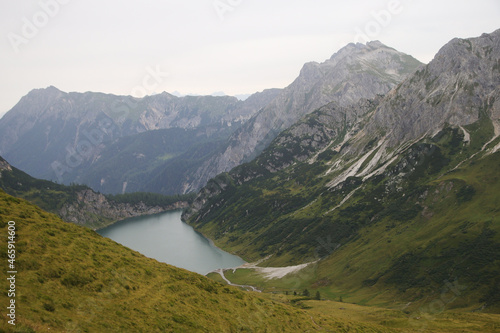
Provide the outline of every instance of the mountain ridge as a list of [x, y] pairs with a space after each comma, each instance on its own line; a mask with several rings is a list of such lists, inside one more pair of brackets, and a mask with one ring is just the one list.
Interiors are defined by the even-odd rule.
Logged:
[[[270, 100], [280, 90], [270, 89], [255, 94], [244, 102], [233, 97], [189, 96], [181, 98], [165, 93], [140, 99], [127, 96], [99, 93], [65, 93], [52, 86], [45, 89], [35, 89], [28, 94], [10, 111], [0, 119], [0, 154], [9, 160], [12, 164], [37, 177], [65, 183], [79, 182], [80, 174], [89, 172], [96, 161], [108, 158], [100, 153], [112, 144], [124, 138], [155, 130], [180, 129], [203, 132], [207, 138], [216, 137], [223, 139], [227, 136]], [[161, 164], [161, 157], [167, 153], [160, 147], [148, 158], [155, 159]], [[105, 170], [104, 174], [92, 175], [105, 180], [113, 174]], [[107, 188], [100, 188], [98, 182], [93, 185], [94, 189], [105, 192]], [[168, 188], [165, 193], [180, 192], [178, 188]], [[125, 177], [117, 188], [121, 189], [127, 180]], [[207, 141], [200, 137], [200, 142]]]

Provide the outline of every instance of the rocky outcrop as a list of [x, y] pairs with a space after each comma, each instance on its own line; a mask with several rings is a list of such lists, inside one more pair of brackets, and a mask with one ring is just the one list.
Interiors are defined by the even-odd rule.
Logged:
[[163, 207], [158, 206], [152, 207], [148, 206], [141, 202], [135, 205], [111, 202], [103, 195], [89, 189], [77, 192], [77, 197], [75, 202], [65, 204], [60, 210], [58, 215], [65, 221], [94, 228], [101, 228], [120, 220], [136, 216], [156, 214], [169, 210], [182, 209], [188, 206], [188, 202], [179, 202]]
[[12, 171], [12, 168], [7, 161], [5, 161], [1, 156], [0, 159], [0, 178], [2, 175], [2, 171]]
[[185, 186], [188, 190], [193, 190], [201, 186], [209, 179], [222, 172], [228, 171], [243, 162], [250, 160], [263, 150], [281, 131], [289, 127], [305, 115], [333, 101], [340, 106], [347, 106], [355, 103], [360, 100], [374, 98], [378, 95], [385, 94], [421, 66], [422, 64], [415, 59], [386, 46], [379, 42], [370, 42], [365, 45], [361, 44], [349, 44], [323, 63], [309, 63], [305, 64], [296, 80], [282, 91], [274, 100], [238, 130], [233, 135], [225, 151], [205, 162], [197, 171], [195, 179]]
[[96, 229], [113, 223], [119, 220], [137, 216], [155, 214], [170, 210], [181, 209], [188, 207], [188, 202], [174, 199], [166, 197], [155, 201], [155, 205], [145, 203], [139, 199], [132, 199], [133, 204], [120, 202], [96, 192], [89, 188], [81, 185], [67, 186], [34, 178], [14, 167], [13, 167], [0, 156], [0, 189], [13, 196], [25, 199], [39, 206], [45, 210], [58, 215], [65, 221]]

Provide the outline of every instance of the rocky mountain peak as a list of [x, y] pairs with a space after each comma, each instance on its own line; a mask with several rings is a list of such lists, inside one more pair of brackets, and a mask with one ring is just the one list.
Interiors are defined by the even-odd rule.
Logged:
[[51, 95], [49, 94], [55, 95], [60, 94], [64, 94], [64, 92], [63, 92], [54, 86], [53, 87], [52, 85], [45, 88], [41, 88], [33, 89], [28, 93], [28, 96], [34, 96]]
[[321, 79], [324, 75], [321, 64], [317, 62], [309, 62], [305, 64], [304, 65], [301, 70], [299, 76], [300, 79], [306, 82], [309, 81], [315, 81]]
[[378, 41], [366, 44], [348, 44], [323, 63], [311, 62], [304, 64], [299, 76], [270, 103], [245, 124], [241, 129], [235, 132], [228, 146], [224, 152], [208, 161], [199, 169], [195, 178], [190, 184], [186, 184], [186, 189], [193, 190], [204, 185], [209, 179], [238, 165], [253, 158], [265, 148], [281, 131], [289, 127], [305, 115], [333, 101], [340, 106], [348, 106], [362, 99], [368, 99], [385, 94], [402, 81], [423, 64], [412, 57], [388, 47]]

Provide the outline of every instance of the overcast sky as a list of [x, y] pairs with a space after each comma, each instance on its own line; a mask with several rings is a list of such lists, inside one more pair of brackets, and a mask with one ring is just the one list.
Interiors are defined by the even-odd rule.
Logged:
[[440, 47], [455, 37], [474, 37], [500, 28], [500, 0], [358, 0], [348, 1], [326, 0], [90, 0], [40, 0], [4, 1], [0, 1], [0, 92], [0, 117], [31, 90], [52, 85], [64, 91], [93, 91], [138, 96], [165, 91], [198, 94], [209, 94], [222, 91], [230, 95], [252, 93], [268, 88], [283, 88], [292, 82], [305, 62], [312, 61], [322, 62], [348, 43], [355, 41], [377, 40], [428, 63]]

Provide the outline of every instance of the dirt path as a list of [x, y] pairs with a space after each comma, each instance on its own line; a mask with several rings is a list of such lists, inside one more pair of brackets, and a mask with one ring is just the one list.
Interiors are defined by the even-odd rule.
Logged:
[[253, 286], [247, 285], [242, 285], [234, 284], [225, 277], [224, 273], [224, 269], [218, 269], [213, 272], [220, 274], [220, 275], [228, 285], [234, 286], [257, 292], [261, 292], [261, 291]]

